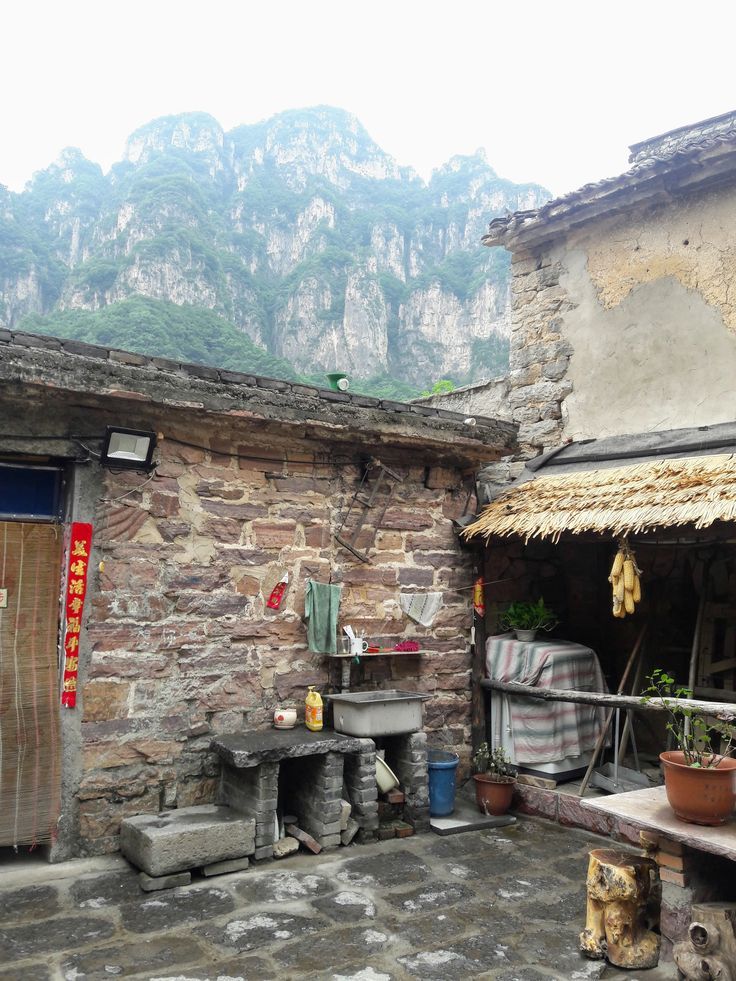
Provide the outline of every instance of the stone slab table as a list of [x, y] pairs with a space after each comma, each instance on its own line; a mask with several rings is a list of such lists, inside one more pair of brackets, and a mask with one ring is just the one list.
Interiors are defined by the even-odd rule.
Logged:
[[642, 830], [655, 831], [666, 838], [679, 842], [684, 846], [736, 861], [736, 821], [732, 820], [721, 826], [709, 827], [686, 823], [675, 817], [667, 801], [665, 786], [659, 786], [603, 797], [580, 800], [580, 806], [612, 816], [614, 820], [627, 822]]
[[[353, 816], [365, 837], [373, 836], [378, 826], [377, 792], [375, 762], [376, 753], [374, 740], [343, 735], [326, 728], [317, 733], [299, 726], [288, 730], [269, 729], [248, 731], [217, 737], [210, 746], [221, 757], [222, 765], [218, 801], [256, 820], [255, 859], [271, 857], [276, 839], [276, 826], [279, 791], [293, 803], [301, 826], [325, 849], [340, 845], [341, 800], [345, 784], [350, 800]], [[295, 768], [289, 761], [301, 759], [304, 764]]]

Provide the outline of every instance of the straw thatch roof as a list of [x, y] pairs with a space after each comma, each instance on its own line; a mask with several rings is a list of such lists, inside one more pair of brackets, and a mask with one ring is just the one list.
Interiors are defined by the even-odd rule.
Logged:
[[716, 521], [736, 520], [736, 454], [725, 454], [651, 460], [632, 465], [568, 471], [554, 474], [542, 474], [514, 485], [487, 506], [476, 521], [463, 531], [464, 538], [519, 535], [526, 540], [540, 536], [557, 541], [563, 533], [606, 532], [617, 535], [649, 531], [656, 528], [689, 525], [703, 529]]

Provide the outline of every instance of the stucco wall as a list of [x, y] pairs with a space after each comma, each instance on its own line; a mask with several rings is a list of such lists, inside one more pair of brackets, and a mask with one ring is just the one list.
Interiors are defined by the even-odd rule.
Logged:
[[736, 298], [732, 281], [736, 258], [736, 187], [724, 187], [672, 199], [671, 204], [644, 212], [633, 212], [582, 229], [539, 254], [514, 256], [514, 319], [511, 346], [511, 397], [515, 418], [521, 425], [520, 440], [530, 452], [576, 439], [713, 424], [736, 419]]

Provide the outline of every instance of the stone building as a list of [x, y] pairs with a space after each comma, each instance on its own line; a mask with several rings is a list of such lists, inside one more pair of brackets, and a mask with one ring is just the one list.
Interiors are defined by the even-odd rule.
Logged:
[[527, 457], [562, 442], [726, 423], [736, 418], [736, 311], [731, 293], [732, 270], [736, 259], [736, 111], [631, 146], [630, 169], [622, 175], [590, 184], [531, 211], [522, 211], [493, 220], [483, 243], [512, 252], [512, 326], [508, 401]]
[[[276, 705], [303, 706], [307, 684], [334, 691], [340, 684], [340, 663], [308, 650], [303, 616], [307, 580], [342, 584], [340, 619], [381, 647], [412, 637], [424, 653], [366, 659], [352, 667], [352, 688], [403, 687], [430, 694], [424, 722], [432, 743], [452, 745], [467, 764], [470, 740], [470, 631], [474, 553], [459, 545], [453, 521], [475, 508], [473, 475], [478, 466], [513, 450], [515, 426], [479, 417], [471, 428], [456, 413], [357, 396], [26, 334], [0, 330], [0, 541], [3, 581], [0, 585], [1, 666], [6, 684], [1, 722], [4, 751], [0, 765], [0, 845], [53, 839], [52, 858], [115, 851], [122, 817], [213, 801], [218, 767], [209, 745], [216, 735], [270, 727]], [[77, 706], [59, 707], [63, 648], [58, 607], [59, 589], [66, 589], [72, 521], [92, 523], [92, 543], [78, 651]], [[370, 560], [362, 562], [334, 540], [361, 478], [375, 458], [398, 475], [388, 506], [369, 515], [358, 543]], [[150, 473], [100, 465], [102, 438], [110, 425], [159, 434]], [[422, 627], [401, 613], [399, 593], [441, 591], [443, 603], [431, 627]], [[273, 587], [287, 571], [290, 583], [279, 611], [265, 606]]]
[[[467, 530], [470, 537], [487, 543], [484, 578], [489, 582], [489, 631], [496, 631], [498, 613], [512, 601], [544, 598], [560, 619], [554, 637], [596, 652], [610, 688], [638, 697], [654, 667], [663, 668], [711, 703], [736, 700], [736, 666], [731, 638], [736, 637], [736, 553], [734, 546], [736, 431], [736, 322], [730, 287], [736, 252], [736, 116], [735, 111], [631, 146], [630, 169], [621, 175], [589, 185], [536, 209], [493, 219], [484, 243], [511, 251], [513, 299], [508, 404], [519, 431], [520, 453], [484, 470], [479, 479], [484, 515]], [[665, 956], [685, 934], [692, 902], [730, 898], [736, 859], [731, 826], [720, 829], [709, 839], [670, 817], [662, 787], [613, 796], [597, 811], [572, 796], [520, 786], [515, 801], [519, 809], [639, 844], [641, 830], [649, 832], [663, 881], [662, 928]], [[632, 548], [641, 572], [641, 601], [622, 618], [608, 576], [619, 545]], [[635, 712], [632, 725], [640, 750], [654, 762], [667, 745], [663, 719]], [[674, 872], [667, 850], [678, 855]]]

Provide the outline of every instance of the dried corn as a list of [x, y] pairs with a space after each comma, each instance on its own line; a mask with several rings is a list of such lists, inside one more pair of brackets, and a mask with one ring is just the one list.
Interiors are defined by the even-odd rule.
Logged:
[[637, 605], [641, 600], [641, 586], [640, 579], [641, 571], [637, 566], [635, 557], [626, 539], [622, 537], [619, 541], [619, 547], [613, 562], [608, 579], [612, 587], [613, 600], [612, 613], [615, 618], [624, 618], [627, 614], [634, 614]]
[[610, 572], [611, 580], [615, 579], [620, 575], [623, 568], [624, 556], [622, 550], [619, 550], [616, 555]]

